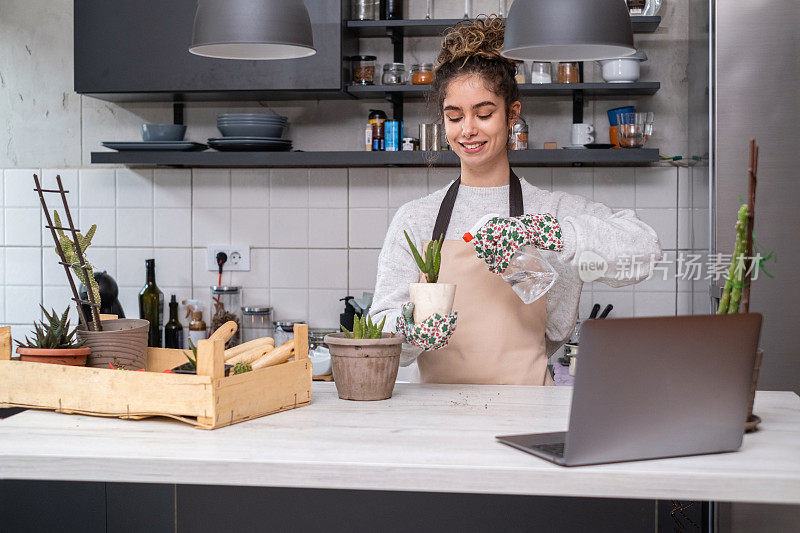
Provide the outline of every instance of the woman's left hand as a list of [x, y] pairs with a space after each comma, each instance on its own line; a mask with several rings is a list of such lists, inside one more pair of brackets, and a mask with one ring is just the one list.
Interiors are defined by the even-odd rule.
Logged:
[[560, 251], [564, 248], [561, 238], [561, 229], [557, 219], [548, 213], [532, 215], [523, 215], [519, 217], [494, 217], [480, 228], [473, 240], [478, 258], [483, 258], [489, 269], [496, 274], [502, 274], [508, 266], [511, 258], [520, 247], [526, 245], [532, 245], [545, 250]]

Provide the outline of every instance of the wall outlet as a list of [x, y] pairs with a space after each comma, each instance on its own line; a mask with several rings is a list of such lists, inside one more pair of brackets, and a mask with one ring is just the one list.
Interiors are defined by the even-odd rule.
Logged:
[[229, 257], [223, 266], [223, 271], [250, 271], [250, 245], [215, 245], [207, 247], [207, 267], [209, 271], [218, 272], [218, 266], [216, 257], [219, 252], [224, 252]]

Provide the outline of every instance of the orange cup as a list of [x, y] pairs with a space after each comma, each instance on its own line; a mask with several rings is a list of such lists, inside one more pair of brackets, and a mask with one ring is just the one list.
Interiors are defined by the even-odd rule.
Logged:
[[619, 143], [618, 135], [617, 126], [611, 126], [609, 130], [609, 134], [610, 144], [611, 144], [616, 148], [620, 148]]

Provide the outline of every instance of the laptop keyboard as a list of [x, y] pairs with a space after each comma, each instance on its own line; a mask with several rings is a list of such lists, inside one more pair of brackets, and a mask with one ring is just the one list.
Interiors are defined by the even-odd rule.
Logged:
[[554, 443], [552, 444], [545, 444], [533, 445], [530, 447], [537, 449], [542, 450], [548, 453], [556, 456], [563, 457], [564, 453], [564, 443]]

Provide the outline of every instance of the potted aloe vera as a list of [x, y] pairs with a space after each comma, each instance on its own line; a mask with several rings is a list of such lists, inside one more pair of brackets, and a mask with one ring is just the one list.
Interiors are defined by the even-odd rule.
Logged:
[[443, 316], [452, 313], [456, 288], [455, 284], [438, 282], [439, 272], [441, 264], [441, 249], [443, 236], [436, 240], [430, 241], [425, 249], [424, 258], [413, 243], [408, 234], [404, 231], [405, 236], [413, 256], [421, 272], [420, 278], [424, 278], [426, 282], [411, 283], [409, 287], [410, 299], [414, 305], [413, 316], [414, 323], [419, 324], [427, 318], [436, 313]]
[[69, 308], [65, 310], [63, 314], [59, 316], [53, 308], [50, 315], [41, 305], [46, 320], [39, 323], [34, 323], [33, 339], [26, 337], [24, 343], [17, 340], [18, 346], [17, 351], [22, 361], [56, 364], [74, 366], [84, 366], [91, 351], [90, 347], [83, 347], [84, 341], [75, 338], [76, 329], [70, 330], [70, 322], [68, 318]]
[[382, 333], [385, 319], [376, 325], [369, 316], [355, 317], [352, 333], [342, 326], [342, 332], [325, 335], [324, 342], [330, 349], [333, 375], [339, 398], [349, 400], [371, 401], [391, 398], [399, 366], [400, 355], [404, 338], [393, 333]]

